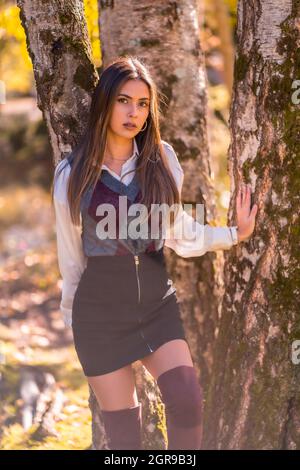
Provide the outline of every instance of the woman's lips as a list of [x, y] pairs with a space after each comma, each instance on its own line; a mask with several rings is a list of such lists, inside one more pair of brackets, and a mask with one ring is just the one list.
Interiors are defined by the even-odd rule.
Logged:
[[123, 124], [123, 126], [127, 129], [132, 130], [137, 129], [137, 126]]

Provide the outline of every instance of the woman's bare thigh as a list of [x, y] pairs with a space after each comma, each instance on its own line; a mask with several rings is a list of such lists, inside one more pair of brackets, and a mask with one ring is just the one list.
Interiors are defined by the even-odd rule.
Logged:
[[102, 375], [86, 377], [97, 399], [100, 409], [107, 410], [116, 410], [123, 409], [135, 406], [138, 404], [137, 392], [136, 390], [134, 372], [131, 364], [114, 371]]
[[172, 368], [182, 365], [186, 365], [193, 366], [193, 363], [189, 347], [186, 341], [182, 339], [176, 339], [168, 342], [159, 347], [157, 350], [146, 356], [140, 359], [142, 363], [155, 380], [157, 380], [158, 376], [164, 372]]

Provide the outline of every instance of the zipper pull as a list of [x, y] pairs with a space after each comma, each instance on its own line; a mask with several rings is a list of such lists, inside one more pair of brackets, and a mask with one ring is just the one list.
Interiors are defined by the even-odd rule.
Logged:
[[138, 265], [139, 265], [139, 259], [138, 255], [134, 255], [135, 260], [135, 264]]

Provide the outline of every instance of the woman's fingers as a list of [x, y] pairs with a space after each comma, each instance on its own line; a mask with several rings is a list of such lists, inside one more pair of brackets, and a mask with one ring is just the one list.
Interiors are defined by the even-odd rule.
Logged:
[[251, 210], [250, 217], [251, 217], [255, 218], [256, 214], [257, 214], [258, 206], [257, 204], [254, 204]]
[[245, 184], [242, 184], [240, 188], [239, 206], [240, 210], [241, 208], [242, 210], [245, 203]]
[[247, 185], [247, 191], [245, 201], [245, 209], [247, 213], [248, 217], [250, 215], [251, 209], [250, 211], [251, 201], [251, 189], [250, 185]]
[[243, 206], [250, 207], [251, 195], [251, 188], [249, 184], [242, 184], [241, 189], [241, 206]]
[[250, 185], [246, 184], [248, 185], [245, 185], [244, 202], [247, 207], [250, 203], [250, 196], [251, 192]]
[[238, 191], [238, 193], [236, 202], [236, 206], [237, 212], [241, 215], [239, 216], [249, 217], [251, 212], [250, 208], [251, 202], [251, 188], [250, 184], [246, 184], [242, 183]]
[[245, 186], [246, 185], [242, 184], [241, 189], [241, 206], [243, 206], [244, 202], [244, 196]]
[[240, 184], [242, 185], [239, 188], [237, 198], [237, 209], [239, 210], [241, 209], [243, 205], [244, 195], [244, 184]]
[[250, 185], [247, 185], [247, 190], [246, 199], [247, 205], [249, 205], [250, 208], [250, 203], [251, 189]]
[[238, 191], [236, 202], [236, 206], [238, 211], [242, 210], [246, 211], [249, 216], [251, 212], [252, 213], [253, 208], [256, 206], [256, 210], [255, 208], [254, 211], [257, 211], [257, 205], [253, 206], [251, 210], [250, 211], [251, 201], [251, 185], [242, 183]]

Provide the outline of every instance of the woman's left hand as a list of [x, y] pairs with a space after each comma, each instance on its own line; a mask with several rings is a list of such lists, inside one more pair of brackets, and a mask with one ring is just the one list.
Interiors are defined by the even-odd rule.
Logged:
[[238, 192], [236, 203], [237, 218], [238, 234], [238, 242], [243, 241], [251, 236], [254, 230], [255, 224], [255, 217], [258, 209], [258, 205], [254, 204], [250, 211], [251, 197], [251, 189], [250, 185], [242, 184], [242, 185]]

